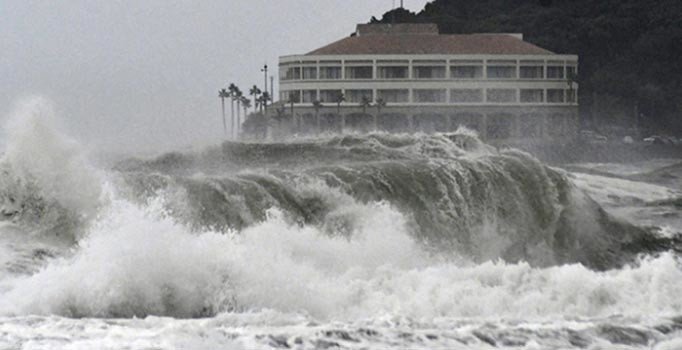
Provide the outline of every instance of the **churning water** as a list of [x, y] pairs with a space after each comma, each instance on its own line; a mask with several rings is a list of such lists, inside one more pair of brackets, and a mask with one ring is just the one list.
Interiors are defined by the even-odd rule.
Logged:
[[[490, 148], [466, 130], [440, 135], [386, 135], [341, 136], [280, 144], [228, 143], [199, 152], [167, 154], [151, 160], [128, 159], [109, 169], [98, 169], [89, 163], [78, 145], [56, 130], [48, 102], [34, 98], [18, 108], [9, 124], [7, 146], [0, 165], [0, 349], [169, 349], [260, 348], [577, 349], [679, 349], [682, 345], [682, 269], [676, 247], [682, 227], [675, 219], [655, 227], [657, 215], [679, 217], [680, 192], [669, 187], [593, 175], [574, 174], [546, 166], [525, 152]], [[634, 213], [627, 222], [616, 214]]]

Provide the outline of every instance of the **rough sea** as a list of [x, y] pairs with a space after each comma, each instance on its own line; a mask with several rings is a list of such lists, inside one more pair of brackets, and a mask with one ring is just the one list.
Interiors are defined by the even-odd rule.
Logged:
[[105, 167], [55, 125], [49, 103], [35, 98], [17, 109], [6, 127], [7, 141], [0, 163], [0, 349], [638, 349], [682, 349], [682, 215], [682, 160], [661, 159], [626, 165], [603, 163], [549, 166], [520, 150], [489, 147], [468, 130], [436, 135], [345, 135], [271, 143], [228, 142], [201, 150], [163, 154], [149, 158], [127, 157]]

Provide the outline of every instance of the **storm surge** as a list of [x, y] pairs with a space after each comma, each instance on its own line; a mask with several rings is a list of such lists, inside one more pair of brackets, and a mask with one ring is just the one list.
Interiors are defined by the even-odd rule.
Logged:
[[[512, 149], [498, 150], [484, 144], [470, 131], [433, 135], [354, 135], [281, 143], [226, 143], [200, 152], [168, 154], [149, 160], [129, 159], [108, 170], [95, 170], [73, 144], [45, 125], [42, 109], [31, 109], [24, 129], [1, 161], [4, 174], [0, 194], [4, 222], [0, 230], [4, 264], [0, 272], [0, 314], [6, 321], [31, 315], [55, 315], [78, 318], [128, 318], [154, 315], [181, 318], [224, 317], [251, 317], [260, 313], [280, 315], [265, 324], [339, 321], [352, 326], [359, 322], [385, 327], [387, 320], [421, 320], [469, 318], [546, 319], [609, 317], [613, 315], [674, 317], [681, 313], [682, 274], [675, 254], [644, 229], [613, 218], [559, 170], [546, 166], [528, 154]], [[40, 140], [42, 147], [27, 147]]]
[[117, 165], [118, 173], [122, 176], [130, 199], [142, 203], [162, 193], [166, 195], [166, 207], [179, 220], [192, 227], [239, 231], [265, 220], [267, 211], [272, 208], [280, 209], [290, 223], [305, 227], [312, 226], [332, 237], [340, 235], [351, 239], [358, 228], [358, 208], [375, 203], [383, 203], [398, 211], [405, 219], [405, 231], [426, 250], [447, 257], [462, 257], [475, 262], [499, 259], [509, 262], [527, 262], [534, 266], [549, 266], [568, 263], [578, 263], [600, 270], [616, 267], [633, 260], [635, 254], [663, 248], [662, 244], [637, 227], [612, 218], [595, 202], [568, 180], [563, 171], [547, 167], [528, 154], [514, 149], [497, 150], [484, 144], [471, 132], [461, 130], [452, 134], [426, 135], [396, 135], [384, 134], [340, 136], [329, 139], [273, 144], [226, 143], [219, 147], [195, 154], [167, 154], [152, 160], [130, 160]]

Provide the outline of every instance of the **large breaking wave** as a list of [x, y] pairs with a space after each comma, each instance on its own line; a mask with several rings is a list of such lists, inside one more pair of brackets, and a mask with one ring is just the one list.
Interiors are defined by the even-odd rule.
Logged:
[[137, 200], [156, 196], [160, 191], [174, 196], [168, 205], [182, 221], [192, 226], [240, 230], [262, 221], [268, 208], [280, 208], [293, 223], [316, 226], [331, 235], [352, 236], [355, 228], [354, 206], [380, 202], [388, 203], [406, 218], [407, 232], [429, 250], [442, 253], [449, 252], [478, 262], [500, 258], [508, 262], [526, 261], [538, 267], [567, 263], [580, 263], [599, 270], [614, 267], [632, 259], [634, 254], [657, 246], [644, 231], [610, 217], [603, 209], [570, 182], [562, 171], [547, 167], [528, 154], [512, 149], [498, 151], [482, 143], [470, 133], [462, 131], [457, 133], [431, 136], [396, 135], [342, 136], [328, 140], [278, 144], [227, 144], [200, 154], [168, 154], [149, 161], [128, 161], [119, 165], [118, 169], [131, 189], [130, 198]]
[[4, 174], [0, 190], [4, 219], [24, 235], [13, 235], [11, 248], [22, 249], [24, 268], [0, 269], [0, 315], [55, 314], [72, 317], [125, 317], [155, 315], [194, 317], [266, 309], [305, 314], [321, 319], [359, 319], [385, 314], [418, 318], [441, 317], [606, 317], [610, 315], [678, 315], [682, 309], [677, 297], [682, 293], [681, 272], [673, 252], [638, 258], [638, 255], [665, 251], [667, 247], [644, 230], [610, 217], [600, 206], [570, 182], [562, 171], [548, 167], [524, 152], [491, 148], [466, 131], [440, 135], [365, 135], [275, 144], [228, 143], [199, 153], [172, 153], [150, 160], [129, 159], [108, 172], [95, 172], [73, 145], [44, 123], [49, 114], [41, 101], [19, 113], [27, 124], [13, 141], [2, 161]]

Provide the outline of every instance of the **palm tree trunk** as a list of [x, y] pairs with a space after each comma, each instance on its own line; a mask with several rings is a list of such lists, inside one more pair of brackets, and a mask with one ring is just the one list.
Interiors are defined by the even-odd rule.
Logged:
[[239, 100], [237, 100], [237, 123], [235, 133], [235, 138], [237, 138], [239, 137], [240, 119], [240, 113], [241, 115], [240, 108], [241, 108], [240, 105], [241, 104]]
[[227, 126], [226, 121], [225, 108], [224, 97], [221, 97], [222, 115], [222, 119], [224, 131], [224, 135], [227, 136]]
[[377, 109], [377, 113], [374, 117], [373, 124], [374, 122], [374, 130], [377, 131], [378, 131], [378, 122], [379, 116], [381, 113], [381, 109], [379, 106]]
[[231, 129], [230, 129], [232, 136], [234, 133], [234, 126], [235, 122], [234, 117], [234, 100], [231, 100]]
[[316, 111], [316, 115], [315, 113], [316, 119], [317, 131], [318, 135], [321, 134], [321, 123], [320, 118], [319, 111]]
[[[247, 118], [248, 112], [248, 107], [244, 106], [244, 120], [248, 119]], [[242, 125], [241, 127], [240, 125], [240, 133], [241, 131]]]

